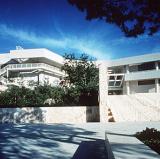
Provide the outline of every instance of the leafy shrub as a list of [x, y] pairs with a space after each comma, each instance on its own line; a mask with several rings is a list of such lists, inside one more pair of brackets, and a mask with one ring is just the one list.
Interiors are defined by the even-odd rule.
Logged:
[[140, 140], [147, 145], [152, 149], [155, 151], [160, 154], [160, 131], [156, 130], [158, 129], [152, 128], [147, 128], [141, 132], [137, 132], [135, 136]]
[[64, 104], [67, 105], [73, 105], [71, 106], [76, 105], [81, 105], [79, 103], [80, 91], [78, 87], [72, 87], [74, 86], [68, 88], [67, 86], [65, 89]]
[[59, 87], [52, 87], [51, 98], [55, 100], [55, 105], [60, 105], [58, 106], [64, 105], [64, 101], [65, 91], [63, 88]]
[[30, 104], [29, 101], [31, 100], [29, 95], [31, 94], [31, 90], [29, 89], [28, 88], [15, 86], [13, 85], [14, 86], [10, 86], [6, 91], [1, 93], [0, 96], [0, 100], [1, 104], [0, 102], [1, 105], [5, 105], [10, 106], [8, 105], [19, 106], [23, 106], [21, 107], [28, 105], [26, 104]]
[[4, 107], [8, 107], [13, 106], [17, 107], [36, 106], [46, 106], [48, 105], [44, 104], [47, 99], [53, 99], [55, 102], [54, 106], [55, 105], [63, 106], [64, 105], [79, 105], [79, 101], [80, 93], [78, 88], [76, 87], [65, 88], [61, 87], [51, 87], [50, 85], [46, 85], [42, 86], [40, 85], [36, 87], [33, 90], [25, 87], [11, 86], [5, 91], [0, 93], [0, 105]]
[[44, 105], [44, 101], [48, 98], [51, 97], [51, 88], [48, 86], [38, 86], [33, 90], [30, 89], [22, 86], [23, 87], [13, 86], [15, 85], [11, 86], [5, 91], [1, 93], [0, 94], [0, 105], [3, 106], [17, 106], [21, 107], [30, 106], [40, 106]]

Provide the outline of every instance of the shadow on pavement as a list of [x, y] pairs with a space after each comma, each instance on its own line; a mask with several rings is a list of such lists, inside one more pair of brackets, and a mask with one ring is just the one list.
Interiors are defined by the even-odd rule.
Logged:
[[73, 125], [69, 124], [56, 124], [52, 125], [38, 124], [21, 124], [17, 125], [11, 124], [1, 124], [0, 127], [0, 159], [67, 159], [72, 158], [74, 153], [79, 145], [84, 141], [88, 140], [95, 140], [97, 139], [91, 137], [95, 134], [95, 132], [85, 130], [85, 129], [74, 127]]

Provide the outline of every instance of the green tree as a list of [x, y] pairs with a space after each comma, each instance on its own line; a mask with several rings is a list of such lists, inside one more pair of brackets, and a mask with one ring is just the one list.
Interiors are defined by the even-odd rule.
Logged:
[[67, 80], [71, 86], [76, 86], [80, 88], [78, 89], [84, 89], [82, 90], [89, 89], [93, 89], [97, 90], [98, 88], [98, 69], [95, 64], [93, 60], [89, 58], [86, 54], [82, 54], [79, 58], [76, 58], [74, 54], [65, 54], [65, 62], [63, 67], [62, 65], [62, 70], [66, 72], [67, 76], [65, 78], [66, 82]]
[[70, 99], [74, 101], [74, 103], [78, 103], [81, 105], [93, 105], [93, 103], [96, 103], [97, 106], [98, 96], [98, 69], [95, 64], [93, 60], [89, 58], [86, 54], [82, 54], [80, 57], [76, 58], [74, 54], [65, 54], [65, 62], [63, 67], [62, 68], [63, 71], [65, 71], [67, 76], [66, 75], [65, 79], [69, 84], [70, 86], [67, 95], [69, 100]]

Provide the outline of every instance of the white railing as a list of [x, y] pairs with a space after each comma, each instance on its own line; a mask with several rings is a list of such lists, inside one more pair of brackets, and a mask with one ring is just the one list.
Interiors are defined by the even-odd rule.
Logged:
[[24, 64], [10, 64], [6, 66], [0, 70], [0, 75], [4, 73], [6, 73], [4, 72], [8, 69], [9, 70], [17, 70], [34, 69], [38, 68], [39, 69], [45, 69], [49, 71], [55, 72], [59, 74], [64, 75], [64, 74], [61, 70], [61, 69], [54, 66], [49, 65], [44, 63], [26, 63]]
[[46, 64], [42, 63], [27, 63], [23, 64], [11, 64], [7, 66], [7, 68], [12, 69], [13, 68], [14, 69], [18, 69], [23, 68], [21, 69], [26, 68], [43, 68], [41, 67], [48, 68], [54, 70], [60, 71], [60, 69], [56, 67]]

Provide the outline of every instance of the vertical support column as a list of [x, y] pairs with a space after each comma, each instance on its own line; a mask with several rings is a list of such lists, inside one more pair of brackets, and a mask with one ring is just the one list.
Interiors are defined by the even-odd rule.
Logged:
[[130, 88], [129, 81], [126, 81], [126, 85], [127, 95], [131, 94], [130, 93]]
[[126, 73], [129, 74], [129, 65], [126, 65]]
[[[159, 93], [159, 79], [155, 79], [155, 92], [158, 93]], [[158, 72], [159, 69], [158, 62], [155, 62], [155, 67]]]
[[155, 79], [155, 81], [156, 93], [159, 93], [159, 79]]
[[156, 60], [155, 65], [156, 70], [159, 70], [158, 62]]
[[8, 69], [6, 69], [7, 83], [8, 83], [8, 79], [9, 75]]
[[106, 123], [107, 121], [108, 123], [108, 109], [107, 104], [108, 88], [108, 73], [107, 64], [104, 62], [102, 62], [99, 66], [99, 99], [100, 97], [99, 102], [99, 106], [100, 118], [100, 122]]
[[[126, 85], [127, 95], [131, 94], [130, 93], [130, 88], [129, 81], [126, 81]], [[129, 65], [126, 65], [126, 73], [129, 74]]]
[[38, 72], [37, 79], [37, 85], [39, 85], [39, 74]]

